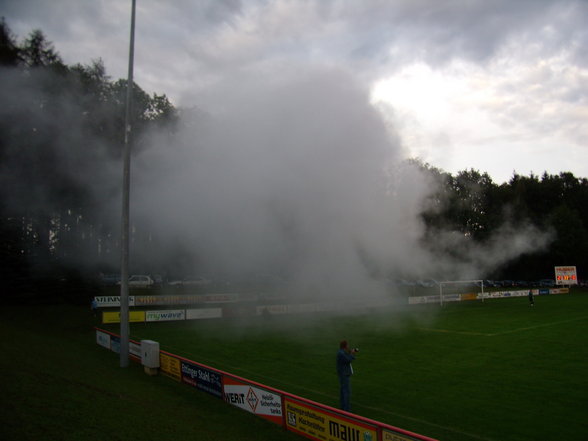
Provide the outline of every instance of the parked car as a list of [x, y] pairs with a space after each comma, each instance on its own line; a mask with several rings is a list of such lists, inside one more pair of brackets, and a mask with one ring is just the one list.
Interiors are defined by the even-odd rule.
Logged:
[[539, 286], [542, 287], [554, 287], [555, 285], [555, 281], [552, 279], [543, 279], [539, 280]]
[[[129, 277], [128, 284], [129, 288], [151, 288], [154, 284], [154, 280], [150, 276], [146, 275], [133, 275]], [[121, 281], [116, 284], [121, 285]]]
[[394, 283], [398, 286], [410, 287], [415, 286], [415, 282], [406, 280], [404, 279], [397, 279]]
[[433, 279], [426, 279], [422, 280], [417, 280], [416, 283], [418, 285], [425, 288], [432, 288], [439, 284], [438, 283], [438, 282]]
[[199, 286], [206, 285], [210, 284], [210, 280], [207, 279], [203, 277], [197, 276], [190, 276], [183, 279], [182, 284], [185, 286]]
[[116, 274], [101, 274], [100, 277], [101, 283], [105, 286], [113, 286], [119, 284], [120, 284], [121, 279], [120, 275]]
[[174, 286], [178, 287], [183, 286], [201, 286], [208, 285], [212, 282], [204, 277], [198, 276], [189, 276], [179, 280], [173, 280], [168, 283], [170, 286]]

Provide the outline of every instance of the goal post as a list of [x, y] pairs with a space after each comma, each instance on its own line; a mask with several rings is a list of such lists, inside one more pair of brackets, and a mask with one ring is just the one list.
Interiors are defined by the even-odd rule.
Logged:
[[[460, 295], [468, 291], [465, 290], [470, 286], [475, 286], [481, 288], [481, 298], [484, 302], [484, 285], [483, 280], [479, 279], [480, 280], [472, 280], [450, 281], [443, 281], [439, 282], [439, 299], [440, 305], [443, 305], [445, 296], [448, 295], [454, 296], [455, 295]], [[448, 293], [448, 287], [450, 287], [455, 285], [455, 289], [450, 293]]]

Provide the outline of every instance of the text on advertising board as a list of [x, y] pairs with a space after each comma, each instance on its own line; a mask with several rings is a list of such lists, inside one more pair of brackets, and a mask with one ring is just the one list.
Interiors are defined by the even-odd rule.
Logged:
[[[102, 323], [106, 324], [107, 323], [120, 323], [120, 311], [114, 311], [110, 312], [103, 312], [102, 317]], [[145, 322], [145, 311], [129, 311], [129, 322]]]
[[225, 402], [265, 418], [280, 425], [282, 424], [282, 412], [281, 395], [243, 382], [223, 375], [223, 395]]
[[160, 353], [160, 371], [165, 375], [179, 382], [181, 381], [182, 377], [180, 360], [162, 353]]
[[[120, 307], [120, 296], [95, 296], [94, 299], [98, 307]], [[129, 296], [129, 306], [135, 306], [135, 301], [134, 296]]]
[[110, 335], [104, 332], [97, 330], [96, 333], [96, 340], [99, 345], [105, 348], [110, 350], [111, 348], [111, 339]]
[[160, 321], [164, 321], [185, 320], [185, 310], [163, 310], [161, 311], [146, 311], [146, 322]]
[[361, 422], [296, 401], [286, 398], [285, 402], [286, 414], [286, 421], [287, 429], [314, 439], [324, 441], [377, 441], [377, 430], [376, 426]]
[[399, 434], [395, 432], [390, 431], [386, 429], [383, 429], [382, 434], [382, 441], [418, 441], [417, 439], [404, 434]]
[[222, 398], [222, 379], [221, 374], [202, 367], [198, 365], [184, 361], [181, 362], [182, 381], [186, 383], [220, 398]]
[[578, 284], [576, 268], [575, 266], [556, 266], [555, 269], [556, 285], [567, 285]]

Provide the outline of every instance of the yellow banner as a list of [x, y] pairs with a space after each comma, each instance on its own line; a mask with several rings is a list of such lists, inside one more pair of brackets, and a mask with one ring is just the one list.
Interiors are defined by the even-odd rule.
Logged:
[[[120, 311], [104, 311], [102, 317], [102, 324], [113, 323], [120, 323]], [[129, 311], [129, 322], [145, 322], [145, 311]]]
[[463, 301], [472, 300], [476, 300], [477, 298], [477, 294], [473, 293], [463, 293], [465, 294], [461, 294], [461, 300]]
[[179, 359], [160, 353], [160, 369], [161, 373], [179, 382], [181, 381], [181, 364]]
[[288, 430], [293, 431], [311, 438], [324, 441], [344, 441], [348, 440], [367, 441], [377, 441], [377, 427], [355, 421], [344, 416], [325, 411], [315, 407], [296, 402], [286, 399], [286, 421]]

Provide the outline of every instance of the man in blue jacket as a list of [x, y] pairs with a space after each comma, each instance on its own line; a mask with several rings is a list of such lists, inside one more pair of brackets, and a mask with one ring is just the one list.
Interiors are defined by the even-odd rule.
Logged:
[[352, 363], [358, 350], [356, 348], [350, 349], [347, 341], [343, 339], [340, 343], [340, 347], [337, 353], [336, 362], [340, 386], [340, 405], [342, 410], [350, 411], [350, 397], [351, 393], [350, 382], [350, 377], [353, 373]]

